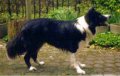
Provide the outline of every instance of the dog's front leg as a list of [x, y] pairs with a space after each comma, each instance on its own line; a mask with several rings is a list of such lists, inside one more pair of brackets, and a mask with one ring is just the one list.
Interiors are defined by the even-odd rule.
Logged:
[[86, 66], [83, 64], [79, 63], [79, 61], [77, 61], [74, 53], [72, 53], [70, 59], [72, 66], [76, 69], [77, 73], [81, 74], [85, 74], [85, 71], [80, 68], [80, 66]]

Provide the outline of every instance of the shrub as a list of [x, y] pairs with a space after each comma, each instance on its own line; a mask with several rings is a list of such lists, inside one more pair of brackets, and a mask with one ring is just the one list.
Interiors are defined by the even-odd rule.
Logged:
[[120, 9], [120, 0], [92, 0], [92, 3], [98, 8], [102, 8], [112, 11], [118, 11], [116, 10]]
[[78, 16], [77, 12], [75, 12], [75, 10], [73, 8], [69, 7], [70, 8], [62, 7], [57, 8], [59, 9], [55, 9], [49, 12], [47, 16], [47, 18], [51, 18], [61, 20], [73, 20], [77, 18]]
[[9, 19], [9, 17], [7, 13], [0, 13], [0, 23], [6, 23]]
[[6, 36], [2, 38], [5, 42], [8, 42], [8, 35], [6, 35]]
[[120, 23], [120, 12], [114, 12], [111, 14], [111, 18], [109, 19], [109, 23]]
[[80, 9], [80, 16], [87, 14], [86, 13], [87, 11], [88, 13], [88, 11], [92, 6], [90, 2], [91, 1], [82, 1], [78, 6]]
[[92, 44], [93, 44], [104, 47], [120, 47], [120, 35], [111, 33], [109, 32], [105, 33], [97, 34], [95, 38], [89, 43]]

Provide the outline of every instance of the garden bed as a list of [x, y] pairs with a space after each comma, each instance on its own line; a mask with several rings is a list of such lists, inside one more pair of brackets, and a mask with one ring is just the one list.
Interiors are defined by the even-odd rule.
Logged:
[[100, 26], [96, 27], [96, 34], [97, 34], [109, 31], [109, 26]]
[[110, 32], [106, 32], [106, 33], [97, 34], [93, 40], [93, 41], [90, 42], [90, 44], [92, 44], [103, 47], [108, 48], [115, 47], [116, 48], [120, 48], [120, 35], [118, 34], [114, 34]]
[[8, 23], [8, 39], [11, 39], [15, 37], [21, 30], [21, 28], [25, 25], [23, 24], [27, 21], [24, 19], [20, 19], [22, 20], [13, 20], [9, 22]]
[[111, 32], [116, 34], [120, 34], [120, 24], [111, 24], [110, 26], [110, 30]]
[[7, 23], [0, 23], [0, 38], [3, 38], [6, 34], [7, 36]]

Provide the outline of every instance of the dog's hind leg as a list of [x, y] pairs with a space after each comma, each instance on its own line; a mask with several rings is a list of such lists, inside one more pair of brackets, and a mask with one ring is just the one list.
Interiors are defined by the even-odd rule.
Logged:
[[80, 68], [80, 65], [78, 61], [77, 61], [74, 53], [72, 53], [70, 58], [72, 59], [70, 59], [71, 61], [72, 66], [76, 69], [77, 73], [81, 74], [85, 74], [85, 71]]
[[29, 71], [37, 70], [35, 67], [31, 66], [30, 60], [31, 54], [28, 52], [27, 52], [24, 58], [25, 62], [29, 69]]
[[38, 51], [35, 52], [31, 55], [33, 56], [31, 56], [35, 63], [40, 64], [38, 65], [43, 65], [44, 63], [44, 61], [39, 61], [37, 58]]
[[37, 48], [34, 49], [34, 53], [33, 51], [31, 56], [35, 63], [40, 64], [38, 65], [43, 65], [44, 63], [44, 61], [40, 61], [37, 59], [38, 51], [39, 53], [39, 48], [41, 48], [43, 44], [43, 42], [39, 42], [39, 45], [35, 47]]

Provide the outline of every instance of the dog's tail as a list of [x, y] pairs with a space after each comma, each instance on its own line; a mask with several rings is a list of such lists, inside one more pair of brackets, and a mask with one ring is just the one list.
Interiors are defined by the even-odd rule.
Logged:
[[10, 59], [14, 59], [17, 55], [21, 55], [25, 52], [26, 52], [24, 45], [24, 43], [22, 33], [19, 34], [14, 38], [8, 42], [6, 46], [7, 50], [7, 54]]

